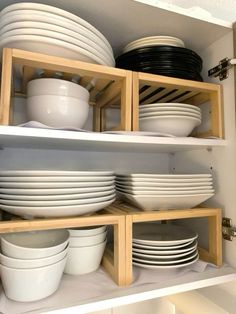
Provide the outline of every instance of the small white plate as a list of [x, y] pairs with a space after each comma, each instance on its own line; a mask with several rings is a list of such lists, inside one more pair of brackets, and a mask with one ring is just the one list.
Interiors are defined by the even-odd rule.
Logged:
[[136, 252], [134, 248], [132, 251], [132, 253], [134, 257], [140, 257], [144, 259], [148, 259], [161, 260], [168, 260], [179, 259], [192, 253], [196, 251], [196, 247], [189, 250], [189, 251], [178, 254], [160, 255], [157, 254], [155, 255], [140, 253]]
[[156, 195], [158, 196], [171, 195], [169, 196], [180, 195], [186, 195], [203, 194], [210, 194], [215, 193], [215, 191], [214, 189], [210, 189], [196, 190], [187, 191], [183, 189], [182, 191], [148, 191], [142, 190], [134, 192], [132, 190], [123, 188], [118, 188], [120, 187], [116, 186], [116, 190], [122, 193], [132, 194], [132, 195], [136, 196], [141, 194], [142, 195], [149, 196], [151, 197]]
[[195, 258], [189, 261], [183, 262], [182, 264], [170, 265], [154, 265], [146, 263], [139, 262], [133, 261], [133, 265], [138, 266], [143, 268], [152, 269], [174, 269], [188, 266], [196, 262], [199, 258], [198, 254]]
[[166, 246], [182, 244], [192, 240], [195, 240], [198, 236], [196, 232], [185, 227], [174, 225], [168, 224], [146, 223], [135, 223], [133, 229], [133, 242], [142, 244], [155, 245]]
[[168, 187], [172, 189], [173, 188], [188, 187], [205, 186], [209, 186], [211, 189], [213, 185], [211, 181], [208, 182], [204, 181], [184, 183], [180, 182], [143, 182], [145, 181], [140, 182], [128, 181], [124, 181], [124, 182], [116, 180], [116, 185], [117, 185], [122, 188], [122, 187], [127, 188], [138, 188], [138, 187], [142, 189], [150, 189], [156, 190], [156, 188], [163, 187]]
[[166, 183], [191, 183], [200, 182], [205, 183], [212, 182], [212, 177], [195, 177], [197, 178], [191, 177], [193, 178], [189, 177], [174, 177], [174, 176], [169, 178], [167, 177], [141, 177], [143, 178], [135, 177], [116, 177], [116, 182], [120, 183], [120, 184], [128, 182], [128, 183], [132, 182], [135, 183], [137, 182], [147, 184], [147, 182], [152, 183], [157, 183], [161, 182]]
[[131, 174], [116, 174], [117, 178], [156, 178], [181, 179], [186, 179], [203, 178], [212, 178], [212, 174], [155, 174], [137, 173]]
[[126, 193], [135, 194], [146, 194], [150, 192], [151, 194], [156, 192], [167, 191], [171, 191], [175, 192], [177, 191], [181, 192], [186, 191], [195, 191], [193, 192], [200, 190], [212, 190], [213, 187], [212, 184], [195, 186], [171, 187], [166, 186], [148, 187], [135, 186], [129, 185], [125, 185], [116, 183], [116, 188], [119, 189], [124, 189]]
[[74, 170], [68, 171], [48, 170], [1, 170], [0, 172], [0, 176], [15, 176], [13, 177], [20, 176], [72, 176], [113, 176], [115, 172], [111, 171], [72, 171]]
[[101, 182], [110, 181], [115, 179], [115, 176], [46, 176], [48, 177], [40, 176], [19, 176], [15, 177], [13, 176], [9, 176], [3, 177], [5, 176], [0, 176], [0, 186], [2, 182], [45, 182], [43, 183], [52, 182], [92, 182], [90, 183], [97, 182]]

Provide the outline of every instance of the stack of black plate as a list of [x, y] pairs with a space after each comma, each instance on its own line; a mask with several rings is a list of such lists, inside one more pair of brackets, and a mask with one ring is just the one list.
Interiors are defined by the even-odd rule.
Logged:
[[203, 81], [200, 73], [202, 69], [202, 60], [200, 56], [192, 50], [185, 48], [166, 45], [159, 46], [155, 46], [143, 47], [132, 50], [122, 54], [116, 60], [116, 67], [140, 72], [144, 72], [179, 78], [180, 78], [198, 81]]

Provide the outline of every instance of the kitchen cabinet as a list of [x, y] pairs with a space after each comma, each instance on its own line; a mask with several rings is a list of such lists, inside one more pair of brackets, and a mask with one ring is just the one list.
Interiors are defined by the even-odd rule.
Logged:
[[[171, 172], [176, 173], [212, 173], [215, 182], [216, 196], [207, 202], [207, 206], [223, 208], [223, 215], [231, 218], [236, 225], [235, 203], [236, 169], [235, 98], [234, 71], [230, 70], [229, 77], [221, 83], [223, 87], [225, 123], [225, 139], [165, 138], [135, 137], [127, 137], [122, 135], [78, 133], [69, 131], [65, 131], [30, 129], [11, 126], [0, 126], [0, 169], [49, 169], [78, 170], [82, 169], [99, 170], [112, 169], [116, 171], [135, 171], [163, 173]], [[179, 37], [185, 41], [187, 47], [196, 51], [204, 59], [204, 67], [203, 76], [206, 81], [218, 83], [218, 79], [208, 79], [207, 70], [217, 64], [222, 58], [234, 56], [233, 28], [222, 25], [218, 25], [149, 6], [129, 0], [110, 1], [102, 0], [96, 2], [83, 0], [76, 2], [71, 0], [65, 1], [48, 0], [39, 2], [57, 6], [77, 14], [97, 27], [108, 39], [112, 45], [116, 54], [120, 53], [123, 46], [128, 42], [138, 37], [156, 34], [163, 34]], [[49, 308], [44, 305], [37, 312], [60, 313], [89, 313], [134, 303], [158, 298], [160, 300], [166, 296], [205, 287], [202, 293], [212, 300], [212, 294], [220, 296], [217, 289], [205, 288], [223, 283], [219, 288], [231, 301], [236, 293], [236, 283], [231, 283], [228, 291], [226, 283], [230, 281], [236, 280], [236, 242], [224, 241], [224, 262], [231, 266], [224, 265], [220, 268], [208, 269], [202, 273], [190, 272], [179, 278], [174, 278], [164, 282], [154, 282], [134, 287], [118, 288], [110, 283], [106, 276], [100, 273], [94, 275], [94, 280], [104, 278], [104, 282], [108, 281], [113, 287], [103, 295], [94, 295], [92, 289], [87, 296], [83, 295], [81, 290], [74, 288], [77, 294], [71, 303], [61, 302]], [[204, 240], [205, 224], [201, 221], [193, 221], [194, 226]], [[3, 0], [0, 4], [0, 9], [16, 1]], [[28, 309], [28, 305], [21, 305], [21, 314]], [[69, 294], [70, 289], [62, 292]]]

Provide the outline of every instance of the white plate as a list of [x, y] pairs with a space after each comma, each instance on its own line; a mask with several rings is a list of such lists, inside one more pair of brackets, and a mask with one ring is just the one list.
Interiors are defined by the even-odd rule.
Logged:
[[153, 245], [166, 246], [176, 245], [185, 243], [192, 240], [195, 240], [198, 236], [196, 232], [192, 230], [182, 226], [167, 224], [146, 223], [135, 223], [133, 227], [133, 242], [143, 244]]
[[103, 52], [100, 53], [98, 49], [94, 45], [89, 45], [75, 38], [62, 33], [49, 30], [40, 29], [34, 28], [18, 28], [20, 29], [15, 29], [4, 33], [0, 35], [1, 40], [14, 36], [23, 35], [29, 35], [46, 37], [59, 40], [63, 42], [69, 43], [94, 55], [94, 59], [98, 62], [101, 62], [98, 60], [102, 60], [104, 65], [110, 66], [113, 67], [115, 66], [115, 61]]
[[172, 252], [170, 254], [174, 253], [175, 252], [184, 252], [185, 250], [189, 250], [190, 245], [191, 247], [197, 243], [197, 240], [195, 239], [193, 240], [187, 241], [187, 242], [175, 245], [162, 246], [158, 245], [152, 245], [137, 243], [133, 242], [132, 245], [133, 248], [143, 249], [150, 252], [150, 249], [154, 255], [154, 251], [164, 252], [162, 253], [164, 254], [168, 254], [168, 252]]
[[84, 49], [78, 47], [72, 44], [59, 40], [47, 37], [30, 35], [16, 35], [18, 36], [13, 36], [3, 39], [2, 40], [0, 36], [0, 51], [5, 47], [26, 50], [33, 52], [41, 53], [60, 57], [78, 60], [85, 62], [98, 64], [105, 65], [104, 61], [95, 56]]
[[1, 209], [13, 214], [26, 217], [62, 217], [77, 216], [81, 215], [90, 214], [97, 211], [102, 209], [109, 205], [115, 201], [115, 199], [111, 199], [111, 200], [99, 203], [94, 203], [78, 205], [65, 206], [37, 207], [25, 207], [17, 206], [1, 205]]
[[99, 37], [107, 46], [107, 47], [111, 49], [111, 47], [109, 43], [102, 33], [100, 32], [93, 26], [89, 23], [83, 19], [69, 12], [56, 7], [42, 4], [32, 3], [19, 3], [17, 4], [9, 5], [2, 10], [0, 14], [1, 18], [3, 18], [8, 12], [12, 12], [20, 14], [20, 15], [24, 13], [24, 10], [34, 10], [35, 12], [39, 12], [43, 14], [47, 15], [47, 11], [50, 14], [56, 15], [57, 19], [64, 18], [73, 21], [77, 24], [79, 24], [83, 26], [91, 31]]
[[107, 191], [96, 192], [86, 193], [74, 194], [50, 195], [44, 194], [46, 195], [27, 195], [1, 194], [0, 192], [0, 199], [16, 200], [20, 200], [29, 201], [29, 200], [34, 201], [53, 201], [66, 200], [83, 199], [95, 197], [100, 197], [109, 195], [113, 193], [115, 193], [115, 189], [112, 189], [112, 188]]
[[141, 136], [145, 136], [162, 137], [175, 137], [175, 136], [165, 133], [156, 132], [152, 132], [136, 131], [104, 131], [101, 133], [108, 134], [113, 134], [122, 135]]
[[[212, 174], [157, 174], [139, 173], [133, 173], [131, 174], [116, 174], [117, 178], [156, 178], [161, 178], [176, 179], [176, 178], [180, 179], [199, 178], [212, 178]], [[1, 176], [1, 171], [0, 174]]]
[[[101, 44], [100, 46], [100, 40], [98, 40], [92, 36], [91, 37], [89, 32], [85, 31], [81, 34], [78, 32], [74, 31], [74, 28], [72, 29], [44, 22], [26, 21], [14, 22], [6, 25], [0, 29], [0, 35], [6, 34], [5, 33], [16, 29], [20, 29], [31, 28], [41, 30], [48, 30], [59, 33], [64, 34], [73, 38], [80, 41], [80, 43], [86, 44], [88, 47], [92, 47], [96, 49], [101, 54], [109, 59], [114, 63], [114, 57], [112, 53], [107, 51]], [[93, 41], [89, 38], [92, 37]], [[85, 32], [85, 36], [83, 35]]]
[[16, 176], [18, 177], [11, 176], [3, 177], [5, 176], [0, 176], [0, 186], [2, 182], [41, 182], [45, 183], [50, 182], [90, 182], [101, 182], [110, 181], [115, 179], [115, 176], [65, 176], [50, 176], [46, 177], [42, 176], [25, 176], [27, 177], [21, 176]]
[[121, 185], [117, 183], [116, 184], [116, 188], [120, 189], [124, 189], [127, 193], [134, 194], [145, 194], [150, 192], [151, 194], [156, 192], [167, 191], [181, 191], [179, 192], [188, 191], [194, 191], [194, 192], [198, 190], [212, 190], [212, 184], [195, 186], [173, 187], [164, 187], [163, 186], [157, 187], [143, 187], [127, 185]]
[[45, 197], [50, 196], [67, 195], [71, 195], [72, 198], [74, 194], [80, 194], [105, 191], [110, 191], [114, 189], [114, 185], [109, 185], [107, 186], [95, 187], [87, 186], [89, 187], [71, 188], [51, 188], [47, 189], [47, 188], [40, 189], [34, 188], [36, 189], [29, 188], [31, 189], [20, 188], [16, 189], [12, 188], [9, 189], [5, 188], [0, 188], [0, 193], [5, 193], [11, 195], [20, 195], [20, 196], [24, 195], [39, 196], [39, 197], [43, 196]]
[[30, 189], [28, 188], [35, 189], [39, 189], [46, 188], [44, 189], [51, 188], [53, 189], [58, 188], [68, 188], [89, 187], [98, 187], [107, 186], [114, 187], [114, 180], [110, 180], [112, 181], [90, 182], [23, 182], [25, 183], [19, 182], [0, 182], [0, 187], [7, 188]]
[[156, 265], [172, 265], [181, 264], [188, 261], [193, 259], [197, 257], [198, 255], [198, 251], [195, 250], [194, 253], [193, 253], [186, 257], [178, 258], [173, 258], [173, 260], [158, 260], [156, 259], [154, 260], [150, 258], [141, 258], [133, 257], [132, 260], [136, 262], [146, 263]]
[[141, 195], [133, 195], [126, 193], [117, 192], [117, 194], [122, 196], [126, 200], [132, 204], [145, 211], [153, 210], [170, 209], [189, 209], [194, 207], [202, 203], [212, 197], [215, 193], [203, 194], [178, 195], [151, 196]]
[[187, 191], [183, 189], [182, 191], [152, 191], [148, 192], [144, 190], [133, 192], [133, 191], [129, 189], [125, 189], [119, 188], [116, 185], [116, 190], [123, 193], [126, 193], [134, 195], [143, 195], [152, 197], [154, 195], [158, 195], [156, 196], [162, 195], [160, 196], [166, 195], [170, 195], [172, 196], [177, 195], [202, 194], [210, 194], [215, 192], [215, 190], [213, 189], [195, 190]]
[[19, 200], [0, 199], [0, 204], [8, 205], [13, 206], [17, 206], [36, 207], [34, 208], [49, 206], [47, 207], [54, 206], [62, 206], [77, 205], [104, 202], [115, 198], [115, 193], [111, 194], [106, 196], [98, 197], [86, 198], [82, 199], [58, 200], [57, 201], [51, 200], [47, 201], [43, 200], [44, 201], [34, 200], [36, 201], [30, 200], [23, 201]]
[[190, 261], [184, 262], [182, 264], [170, 265], [152, 265], [147, 263], [137, 262], [133, 261], [132, 265], [138, 266], [143, 268], [152, 269], [174, 269], [188, 266], [196, 262], [199, 258], [198, 254], [195, 258]]
[[200, 114], [201, 114], [201, 111], [196, 107], [198, 109], [188, 108], [179, 107], [175, 106], [167, 105], [165, 106], [158, 106], [147, 108], [139, 108], [139, 113], [140, 115], [143, 114], [160, 112], [167, 111], [167, 112], [175, 110], [174, 111], [189, 113]]
[[195, 110], [199, 112], [202, 110], [198, 107], [193, 105], [182, 103], [152, 103], [154, 104], [149, 104], [141, 105], [139, 106], [139, 110], [143, 112], [143, 110], [150, 110], [152, 108], [161, 108], [161, 107], [165, 108], [169, 106], [173, 107], [174, 108], [182, 108]]
[[115, 175], [113, 171], [72, 171], [48, 170], [0, 170], [0, 176], [49, 176], [111, 176]]
[[153, 112], [147, 113], [141, 113], [139, 114], [139, 118], [152, 117], [171, 116], [178, 115], [176, 116], [181, 116], [186, 117], [184, 116], [190, 117], [194, 117], [198, 119], [201, 119], [201, 114], [199, 113], [191, 113], [183, 111], [175, 111], [172, 110], [168, 111]]
[[170, 183], [166, 182], [159, 183], [155, 182], [143, 182], [145, 181], [139, 182], [135, 182], [130, 180], [131, 181], [122, 182], [120, 181], [116, 181], [116, 185], [121, 188], [127, 188], [138, 189], [138, 188], [142, 189], [146, 189], [155, 190], [160, 188], [161, 187], [169, 187], [170, 189], [177, 188], [185, 189], [185, 187], [190, 187], [192, 188], [198, 186], [207, 186], [210, 188], [212, 188], [212, 182], [199, 182], [185, 183], [177, 182], [179, 183], [169, 182]]
[[148, 181], [148, 183], [162, 183], [160, 182], [167, 183], [171, 183], [175, 184], [182, 183], [191, 183], [202, 182], [203, 184], [206, 183], [211, 182], [213, 181], [212, 177], [195, 177], [197, 178], [191, 177], [193, 178], [189, 177], [169, 177], [171, 178], [165, 177], [116, 177], [116, 182], [120, 184], [124, 184], [132, 182], [135, 184], [136, 182], [139, 183], [144, 183], [142, 184], [146, 185]]
[[132, 251], [133, 256], [139, 258], [139, 257], [145, 259], [163, 260], [167, 260], [180, 259], [183, 257], [187, 256], [192, 253], [195, 252], [196, 252], [196, 247], [189, 250], [189, 251], [178, 254], [161, 255], [155, 254], [156, 255], [147, 254], [136, 252], [136, 251], [134, 248]]
[[[22, 23], [36, 23], [41, 23], [49, 25], [49, 29], [54, 26], [58, 26], [64, 28], [66, 33], [67, 30], [75, 32], [100, 46], [103, 50], [107, 52], [107, 54], [113, 56], [113, 52], [111, 48], [107, 46], [105, 42], [101, 40], [98, 36], [85, 27], [67, 19], [57, 19], [55, 15], [47, 16], [43, 15], [36, 11], [30, 14], [23, 14], [21, 10], [21, 14], [14, 14], [14, 11], [9, 13], [0, 19], [0, 29], [7, 27], [12, 28], [11, 24]], [[29, 26], [32, 27], [34, 26]]]
[[166, 247], [144, 245], [136, 243], [133, 243], [132, 248], [133, 252], [140, 253], [147, 255], [152, 255], [165, 256], [181, 254], [187, 253], [197, 248], [197, 240], [194, 240], [180, 245], [174, 246], [164, 246]]

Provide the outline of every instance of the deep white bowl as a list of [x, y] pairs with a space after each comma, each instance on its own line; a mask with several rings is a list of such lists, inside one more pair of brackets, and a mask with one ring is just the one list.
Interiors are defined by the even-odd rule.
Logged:
[[193, 117], [181, 116], [158, 116], [154, 117], [150, 117], [140, 118], [139, 121], [139, 127], [140, 131], [149, 131], [154, 132], [167, 133], [175, 136], [184, 137], [188, 136], [193, 130], [193, 129], [201, 124], [201, 120]]
[[85, 236], [79, 237], [81, 236], [70, 237], [69, 244], [70, 247], [82, 247], [96, 245], [104, 241], [105, 241], [107, 232], [105, 230], [105, 232], [94, 235], [89, 236]]
[[54, 264], [65, 258], [67, 254], [68, 250], [68, 245], [64, 250], [54, 255], [48, 257], [28, 260], [24, 259], [13, 258], [0, 254], [0, 264], [7, 267], [21, 269], [30, 269], [48, 266], [49, 265]]
[[60, 79], [50, 78], [39, 78], [41, 79], [37, 79], [29, 81], [27, 85], [27, 97], [37, 96], [44, 95], [48, 95], [67, 96], [77, 98], [86, 102], [90, 101], [89, 100], [89, 94], [88, 90], [81, 86], [75, 83], [68, 81]]
[[15, 301], [24, 302], [30, 302], [39, 300], [47, 297], [52, 294], [58, 289], [66, 262], [67, 257], [63, 257], [65, 258], [56, 263], [52, 264], [48, 266], [31, 269], [23, 269], [11, 268], [1, 265], [0, 264], [1, 273], [1, 277], [2, 283], [6, 296], [10, 299]]
[[26, 101], [26, 110], [28, 119], [31, 120], [38, 121], [46, 125], [54, 127], [69, 127], [82, 128], [87, 120], [89, 112], [89, 106], [88, 102], [72, 97], [56, 95], [42, 95], [36, 96], [28, 97]]
[[53, 230], [37, 231], [14, 233], [6, 234], [1, 236], [1, 243], [2, 253], [9, 257], [23, 259], [39, 259], [55, 255], [64, 250], [68, 244], [69, 240], [69, 232], [63, 228], [59, 230]]
[[92, 272], [98, 269], [100, 265], [105, 248], [106, 244], [106, 241], [103, 242], [93, 246], [79, 247], [69, 247], [68, 252], [68, 256], [65, 269], [64, 272], [68, 274], [75, 275], [84, 274]]
[[70, 229], [68, 229], [69, 232], [71, 237], [81, 237], [92, 236], [105, 232], [107, 227], [105, 225], [103, 226], [96, 226], [82, 227]]

